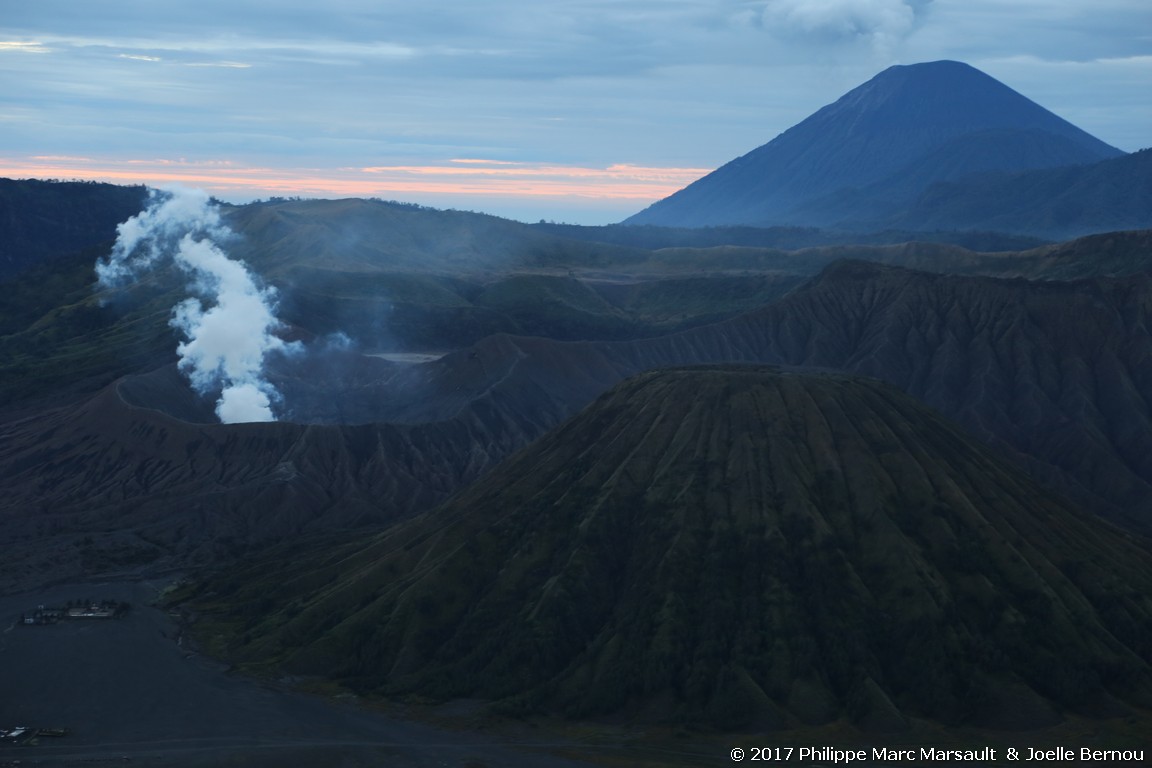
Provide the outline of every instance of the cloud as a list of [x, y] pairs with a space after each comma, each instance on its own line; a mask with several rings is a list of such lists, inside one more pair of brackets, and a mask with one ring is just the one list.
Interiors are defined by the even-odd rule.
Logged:
[[1019, 56], [1029, 56], [1051, 61], [1072, 60], [1080, 61], [1146, 55], [1152, 52], [1152, 4], [1144, 0], [1095, 0], [1089, 3], [1082, 0], [1019, 0], [1009, 7], [1001, 0], [935, 0], [929, 22], [914, 34], [912, 53], [919, 55], [929, 51], [937, 58], [946, 56], [970, 62]]
[[0, 52], [35, 53], [49, 53], [53, 50], [38, 42], [4, 41], [0, 41]]
[[253, 65], [248, 63], [229, 61], [221, 61], [217, 62], [190, 62], [185, 64], [185, 66], [194, 67], [211, 67], [222, 68], [245, 69], [251, 68]]
[[866, 40], [876, 48], [888, 49], [912, 31], [917, 12], [926, 3], [913, 0], [769, 0], [762, 11], [762, 24], [771, 32], [781, 35], [799, 35], [832, 42]]
[[594, 167], [466, 158], [435, 165], [390, 165], [353, 168], [270, 168], [248, 167], [225, 161], [193, 162], [157, 159], [153, 160], [126, 159], [103, 161], [81, 158], [47, 156], [21, 162], [0, 158], [0, 175], [102, 180], [126, 183], [198, 185], [218, 194], [247, 192], [254, 196], [296, 194], [324, 196], [341, 195], [398, 198], [413, 194], [435, 194], [446, 200], [439, 205], [450, 205], [452, 196], [527, 197], [577, 197], [608, 200], [634, 200], [639, 205], [667, 196], [709, 172], [709, 168], [653, 167], [624, 164]]

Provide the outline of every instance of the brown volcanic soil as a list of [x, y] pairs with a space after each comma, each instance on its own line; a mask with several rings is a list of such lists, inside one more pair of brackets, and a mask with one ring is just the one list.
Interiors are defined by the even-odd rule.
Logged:
[[[42, 738], [37, 746], [0, 745], [0, 765], [16, 759], [27, 765], [78, 765], [130, 759], [135, 764], [171, 766], [446, 766], [463, 767], [496, 766], [575, 768], [584, 763], [554, 758], [542, 752], [522, 753], [487, 736], [449, 731], [391, 717], [312, 696], [283, 691], [228, 674], [221, 666], [195, 655], [182, 640], [180, 629], [167, 614], [147, 604], [156, 597], [156, 585], [119, 583], [66, 585], [0, 599], [0, 726], [65, 727], [69, 734], [61, 739]], [[66, 622], [46, 627], [12, 626], [19, 614], [39, 604], [57, 604], [83, 598], [128, 600], [135, 608], [122, 620]]]

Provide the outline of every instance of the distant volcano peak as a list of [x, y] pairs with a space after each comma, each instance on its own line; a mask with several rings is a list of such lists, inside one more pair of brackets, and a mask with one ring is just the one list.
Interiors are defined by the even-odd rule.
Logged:
[[1007, 89], [1002, 83], [978, 69], [966, 63], [952, 60], [940, 60], [936, 61], [893, 65], [883, 70], [868, 81], [849, 92], [872, 91], [881, 88], [918, 88], [969, 83]]
[[[923, 137], [925, 142], [971, 131], [1006, 127], [1018, 129], [1035, 128], [1073, 137], [1092, 143], [1097, 140], [1001, 82], [970, 65], [955, 61], [939, 61], [889, 67], [813, 116], [819, 115], [827, 111], [839, 116], [858, 117], [862, 114], [879, 114], [889, 123], [876, 128], [896, 128], [904, 121], [903, 134], [915, 129], [931, 135]], [[1101, 149], [1108, 146], [1098, 141]]]
[[945, 60], [890, 67], [765, 144], [628, 219], [625, 223], [688, 226], [801, 224], [827, 226], [872, 213], [862, 209], [887, 204], [897, 205], [915, 198], [931, 184], [980, 172], [1017, 171], [1094, 163], [1123, 154], [990, 76], [965, 63]]
[[900, 77], [909, 80], [916, 78], [964, 77], [974, 77], [989, 81], [998, 82], [980, 70], [964, 62], [944, 59], [934, 61], [892, 65], [875, 76], [871, 82]]

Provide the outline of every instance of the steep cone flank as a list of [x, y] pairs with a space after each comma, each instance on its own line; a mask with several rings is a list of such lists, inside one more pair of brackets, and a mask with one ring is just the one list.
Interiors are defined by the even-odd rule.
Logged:
[[1149, 669], [1152, 559], [1125, 536], [1049, 497], [1017, 471], [1005, 467], [933, 412], [886, 385], [870, 380], [757, 368], [654, 371], [624, 382], [569, 422], [508, 461], [448, 504], [373, 539], [301, 558], [296, 552], [204, 585], [214, 607], [233, 604], [245, 619], [234, 652], [250, 662], [280, 661], [293, 671], [334, 676], [357, 690], [491, 698], [527, 709], [586, 715], [624, 711], [655, 719], [704, 720], [727, 727], [816, 723], [847, 715], [867, 727], [900, 727], [908, 714], [946, 721], [1028, 726], [1055, 719], [1060, 709], [1118, 712], [1128, 704], [1152, 704]]
[[[844, 220], [866, 219], [879, 213], [878, 203], [906, 199], [935, 182], [985, 171], [1013, 171], [1090, 163], [1123, 154], [980, 71], [959, 62], [939, 61], [889, 68], [770, 141], [625, 221], [629, 224], [680, 226], [803, 224], [829, 225]], [[880, 185], [862, 198], [853, 197], [854, 192]]]

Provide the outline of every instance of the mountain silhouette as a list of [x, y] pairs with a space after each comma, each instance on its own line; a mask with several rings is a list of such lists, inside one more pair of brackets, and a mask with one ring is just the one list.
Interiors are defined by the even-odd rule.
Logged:
[[765, 144], [629, 218], [625, 223], [673, 226], [767, 225], [798, 224], [821, 226], [877, 218], [936, 183], [983, 172], [1001, 172], [1089, 164], [1124, 154], [969, 65], [950, 60], [889, 68]]

